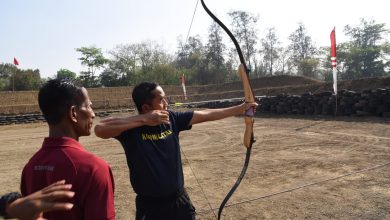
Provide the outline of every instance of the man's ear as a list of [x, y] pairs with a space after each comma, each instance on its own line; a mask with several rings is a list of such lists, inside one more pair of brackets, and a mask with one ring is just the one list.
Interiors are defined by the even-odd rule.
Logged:
[[77, 121], [77, 115], [76, 106], [71, 106], [69, 112], [69, 116], [71, 120], [71, 121], [76, 123]]
[[150, 111], [151, 108], [150, 107], [148, 104], [143, 104], [141, 108], [142, 109], [142, 113], [144, 113]]

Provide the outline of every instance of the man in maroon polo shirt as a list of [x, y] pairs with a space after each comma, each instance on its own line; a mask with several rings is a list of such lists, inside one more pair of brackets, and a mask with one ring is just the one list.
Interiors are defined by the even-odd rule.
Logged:
[[64, 80], [59, 80], [55, 79], [49, 81], [40, 89], [38, 97], [39, 106], [49, 126], [49, 136], [45, 138], [41, 149], [34, 155], [23, 169], [21, 187], [21, 191], [24, 196], [28, 195], [54, 182], [64, 179], [67, 183], [72, 184], [72, 189], [75, 193], [75, 197], [68, 201], [74, 204], [73, 208], [69, 211], [56, 211], [44, 213], [43, 217], [49, 219], [61, 220], [78, 219], [97, 220], [102, 219], [115, 219], [114, 200], [114, 182], [111, 170], [109, 166], [105, 161], [86, 151], [78, 141], [80, 136], [90, 136], [93, 119], [95, 115], [91, 107], [91, 101], [85, 88], [76, 86], [71, 82]]

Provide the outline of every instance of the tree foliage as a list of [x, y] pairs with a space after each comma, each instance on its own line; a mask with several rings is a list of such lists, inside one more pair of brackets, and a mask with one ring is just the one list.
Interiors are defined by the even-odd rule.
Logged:
[[80, 60], [82, 65], [84, 65], [88, 67], [88, 71], [82, 71], [79, 78], [84, 87], [95, 87], [99, 86], [99, 83], [95, 74], [97, 70], [103, 67], [108, 61], [104, 56], [100, 48], [96, 48], [95, 46], [89, 46], [91, 47], [86, 47], [76, 48], [76, 51], [81, 53], [81, 57], [78, 59]]
[[0, 90], [16, 91], [31, 90], [37, 90], [40, 86], [42, 81], [40, 75], [40, 71], [37, 69], [34, 70], [30, 69], [25, 70], [17, 68], [17, 66], [9, 63], [0, 64]]
[[251, 62], [256, 64], [256, 59], [255, 55], [257, 51], [256, 47], [258, 40], [258, 38], [256, 26], [259, 18], [249, 13], [249, 12], [237, 10], [238, 11], [232, 11], [227, 14], [231, 17], [232, 32], [237, 39], [239, 43], [243, 53], [246, 61], [248, 62], [250, 67]]
[[208, 42], [206, 48], [206, 58], [208, 62], [208, 64], [218, 67], [222, 67], [223, 66], [225, 62], [224, 55], [226, 48], [226, 47], [222, 40], [223, 40], [222, 35], [222, 31], [220, 27], [216, 22], [212, 22], [212, 23], [209, 28]]
[[177, 77], [172, 58], [162, 47], [162, 46], [152, 41], [145, 41], [140, 43], [134, 44], [119, 45], [109, 52], [112, 58], [108, 63], [108, 65], [101, 74], [100, 79], [102, 86], [120, 86], [133, 85], [143, 81], [158, 81], [160, 83], [166, 82], [172, 83]]
[[[13, 83], [13, 89], [17, 91], [28, 90], [36, 90], [40, 88], [41, 82], [40, 73], [38, 69], [32, 70], [33, 69], [29, 69], [25, 70], [17, 70], [14, 76]], [[11, 90], [11, 89], [12, 88], [8, 89]]]
[[[289, 38], [290, 42], [289, 49], [291, 55], [290, 58], [292, 61], [292, 66], [296, 68], [296, 71], [298, 75], [313, 77], [315, 73], [318, 62], [314, 62], [314, 56], [316, 53], [316, 48], [313, 43], [311, 38], [308, 34], [306, 28], [302, 22], [298, 23], [298, 28], [294, 32], [290, 34]], [[308, 66], [313, 65], [315, 66]]]
[[67, 69], [61, 68], [63, 69], [61, 69], [57, 71], [57, 75], [56, 78], [59, 79], [68, 79], [75, 80], [76, 78], [76, 73], [71, 71]]
[[274, 68], [275, 64], [279, 58], [282, 49], [280, 45], [281, 45], [280, 41], [276, 35], [275, 28], [269, 28], [265, 37], [266, 38], [263, 38], [261, 42], [262, 44], [262, 48], [261, 52], [263, 56], [263, 60], [266, 71], [267, 72], [272, 76], [274, 72]]
[[379, 24], [372, 20], [361, 19], [359, 25], [355, 27], [349, 25], [345, 26], [344, 31], [346, 35], [350, 37], [351, 41], [343, 44], [338, 48], [339, 54], [339, 62], [341, 63], [343, 70], [341, 75], [343, 79], [353, 79], [365, 77], [369, 77], [382, 76], [386, 75], [386, 71], [390, 67], [389, 62], [389, 56], [388, 43], [383, 41], [384, 37], [389, 31], [385, 28], [385, 24], [381, 23]]

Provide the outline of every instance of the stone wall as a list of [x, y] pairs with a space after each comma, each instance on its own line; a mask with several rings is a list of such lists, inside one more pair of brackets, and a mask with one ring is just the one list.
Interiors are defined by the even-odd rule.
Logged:
[[337, 108], [337, 115], [356, 116], [369, 116], [367, 115], [383, 117], [390, 117], [390, 89], [375, 89], [371, 90], [357, 91], [344, 90], [340, 91], [337, 96], [337, 106], [336, 105], [336, 96], [331, 92], [324, 92], [316, 94], [307, 93], [302, 95], [280, 95], [272, 97], [267, 97], [261, 98], [260, 103], [259, 112], [263, 112], [281, 114], [294, 114], [317, 115], [336, 115], [336, 106]]

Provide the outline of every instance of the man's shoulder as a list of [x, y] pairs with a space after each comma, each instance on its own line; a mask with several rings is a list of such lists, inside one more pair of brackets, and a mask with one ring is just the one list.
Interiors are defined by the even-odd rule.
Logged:
[[52, 175], [57, 176], [57, 175], [71, 177], [77, 174], [77, 166], [74, 162], [74, 160], [70, 157], [68, 153], [60, 149], [52, 149], [48, 151], [45, 149], [41, 149], [35, 153], [25, 165], [23, 169], [22, 176], [29, 176], [38, 174], [52, 176]]
[[78, 173], [82, 176], [86, 177], [87, 179], [91, 178], [95, 181], [105, 181], [107, 177], [111, 175], [111, 168], [107, 162], [103, 159], [91, 153], [89, 153], [85, 155], [89, 157], [83, 160], [79, 160], [76, 162], [77, 166]]
[[29, 160], [25, 166], [34, 166], [38, 164], [65, 164], [73, 162], [71, 161], [69, 155], [71, 155], [60, 148], [58, 149], [53, 149], [49, 150], [41, 148], [41, 149], [36, 152]]
[[75, 157], [72, 159], [77, 159], [77, 162], [79, 162], [85, 165], [86, 166], [93, 166], [97, 165], [104, 166], [108, 166], [107, 162], [103, 159], [96, 155], [90, 152], [86, 151], [81, 151], [77, 153], [77, 158]]
[[188, 111], [190, 110], [184, 111], [176, 111], [168, 110], [169, 114], [176, 117], [188, 117], [193, 115], [194, 111]]
[[66, 163], [70, 163], [77, 171], [78, 172], [91, 172], [94, 170], [109, 167], [108, 163], [104, 160], [96, 155], [84, 149], [78, 148], [66, 147], [68, 148], [64, 148], [61, 150], [56, 150], [53, 156], [56, 155], [55, 157], [57, 157], [60, 161], [61, 159], [64, 166]]

